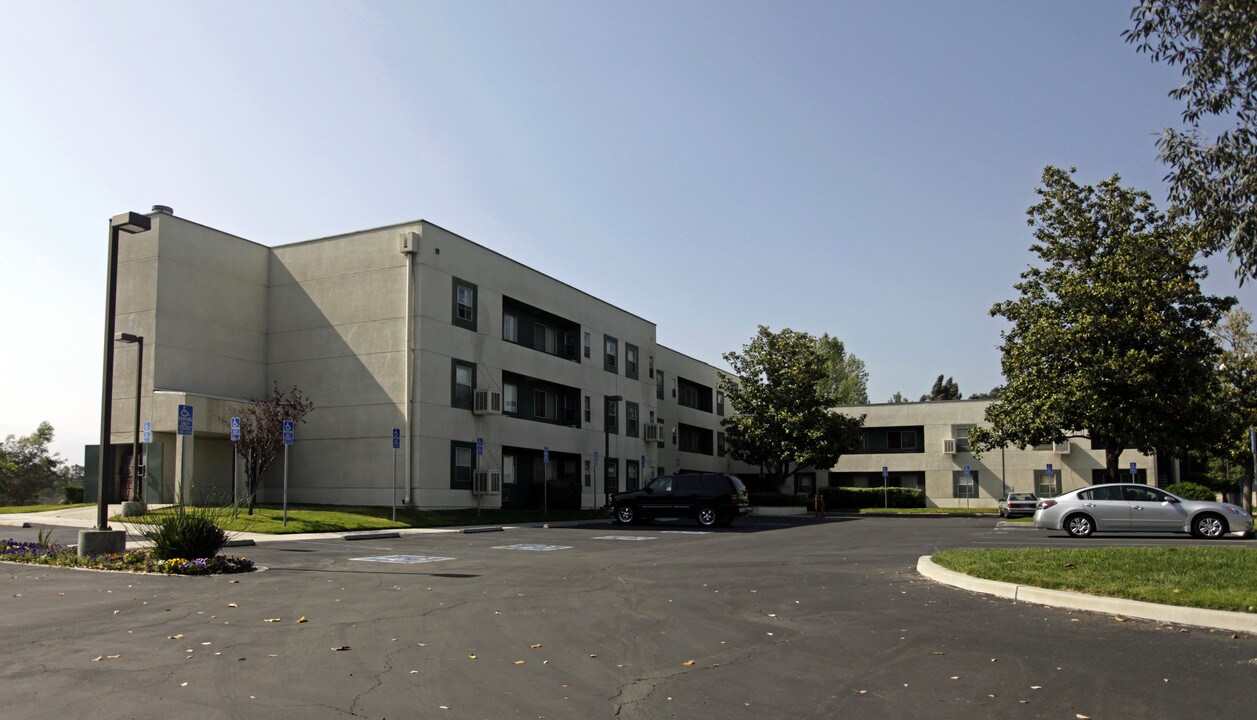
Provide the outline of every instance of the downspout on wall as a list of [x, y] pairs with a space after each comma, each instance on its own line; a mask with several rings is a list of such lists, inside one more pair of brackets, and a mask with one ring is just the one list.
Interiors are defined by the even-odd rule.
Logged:
[[412, 458], [412, 418], [414, 346], [413, 331], [414, 287], [414, 259], [418, 249], [420, 234], [412, 231], [404, 231], [400, 238], [400, 250], [406, 257], [406, 285], [404, 318], [405, 322], [404, 403], [403, 412], [404, 428], [403, 432], [404, 452], [403, 472], [405, 477], [405, 494], [403, 505], [411, 506], [413, 493]]

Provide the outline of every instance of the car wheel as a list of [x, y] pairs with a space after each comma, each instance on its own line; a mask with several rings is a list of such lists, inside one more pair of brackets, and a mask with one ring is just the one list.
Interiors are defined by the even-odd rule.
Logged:
[[617, 507], [615, 517], [618, 522], [625, 525], [633, 523], [638, 518], [634, 506], [625, 504]]
[[1066, 532], [1072, 537], [1081, 538], [1089, 537], [1094, 532], [1095, 528], [1093, 519], [1088, 515], [1080, 513], [1076, 513], [1067, 517], [1063, 525]]
[[712, 527], [716, 525], [719, 518], [715, 509], [711, 507], [705, 506], [698, 509], [697, 518], [698, 524], [703, 527]]
[[1229, 531], [1226, 522], [1221, 516], [1210, 513], [1204, 513], [1193, 519], [1191, 527], [1192, 535], [1199, 538], [1214, 539], [1222, 538]]

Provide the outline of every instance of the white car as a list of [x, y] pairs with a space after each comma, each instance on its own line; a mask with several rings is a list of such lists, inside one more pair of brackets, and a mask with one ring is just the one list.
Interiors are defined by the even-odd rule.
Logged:
[[1076, 490], [1051, 499], [1040, 500], [1033, 518], [1035, 526], [1041, 529], [1062, 530], [1074, 537], [1088, 537], [1094, 532], [1187, 532], [1196, 537], [1216, 539], [1236, 532], [1247, 538], [1252, 534], [1254, 523], [1252, 515], [1236, 505], [1218, 502], [1186, 500], [1160, 489], [1140, 484], [1104, 484]]

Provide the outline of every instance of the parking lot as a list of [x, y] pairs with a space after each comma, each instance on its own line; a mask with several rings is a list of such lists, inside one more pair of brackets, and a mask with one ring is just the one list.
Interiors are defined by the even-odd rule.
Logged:
[[1015, 603], [933, 584], [914, 572], [918, 556], [953, 547], [1200, 543], [1185, 538], [1116, 536], [1078, 541], [1029, 529], [996, 529], [994, 519], [856, 517], [824, 520], [756, 518], [713, 532], [683, 522], [624, 527], [601, 521], [568, 527], [506, 529], [502, 532], [421, 534], [389, 539], [346, 541], [336, 537], [267, 543], [239, 550], [267, 569], [249, 575], [202, 578], [137, 576], [5, 564], [1, 614], [5, 638], [2, 680], [9, 712], [18, 717], [100, 714], [110, 717], [447, 717], [456, 718], [669, 717], [870, 717], [1180, 718], [1249, 712], [1243, 688], [1257, 680], [1257, 643], [1250, 637]]

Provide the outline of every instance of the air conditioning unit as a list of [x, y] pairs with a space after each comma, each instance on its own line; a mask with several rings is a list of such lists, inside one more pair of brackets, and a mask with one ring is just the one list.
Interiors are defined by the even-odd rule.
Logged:
[[500, 494], [501, 490], [501, 474], [500, 470], [478, 470], [473, 473], [473, 486], [472, 490], [474, 495], [481, 495]]
[[1071, 446], [1069, 440], [1065, 440], [1058, 442], [1053, 442], [1053, 452], [1060, 455], [1069, 454], [1071, 450]]
[[474, 395], [473, 410], [474, 414], [501, 414], [502, 410], [502, 397], [500, 391], [488, 390], [475, 390]]
[[643, 426], [643, 438], [645, 442], [658, 442], [662, 440], [664, 431], [662, 423], [645, 423]]
[[956, 440], [952, 438], [943, 439], [943, 454], [956, 454]]

